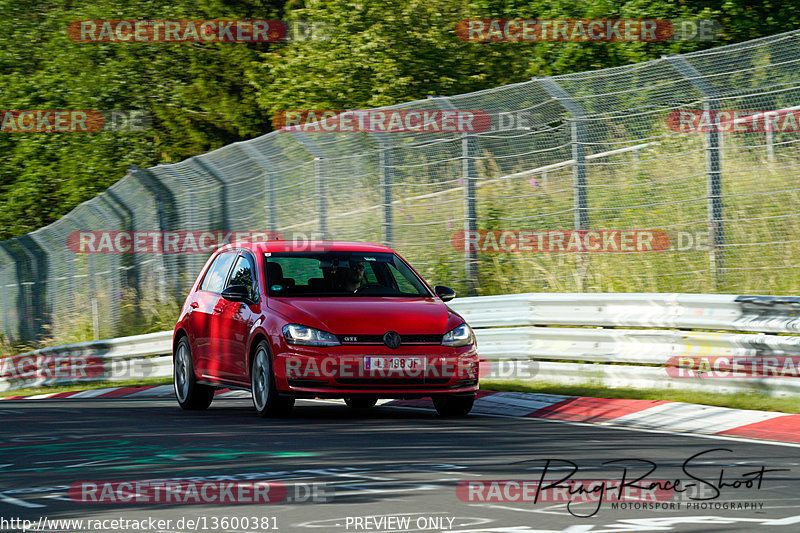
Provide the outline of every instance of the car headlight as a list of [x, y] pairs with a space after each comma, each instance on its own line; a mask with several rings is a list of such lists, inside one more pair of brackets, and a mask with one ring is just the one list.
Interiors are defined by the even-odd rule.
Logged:
[[288, 344], [295, 345], [318, 346], [335, 346], [340, 344], [338, 338], [334, 335], [328, 332], [297, 324], [289, 324], [282, 327], [283, 335]]
[[474, 343], [474, 337], [471, 329], [465, 322], [445, 334], [442, 339], [442, 345], [453, 347], [457, 347], [469, 345]]

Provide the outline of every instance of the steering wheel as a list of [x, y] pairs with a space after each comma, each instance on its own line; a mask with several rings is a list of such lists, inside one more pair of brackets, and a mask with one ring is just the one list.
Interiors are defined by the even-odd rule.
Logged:
[[384, 286], [378, 283], [369, 283], [367, 284], [362, 286], [358, 288], [354, 291], [354, 293], [358, 293], [362, 291], [363, 290], [373, 288], [384, 288]]

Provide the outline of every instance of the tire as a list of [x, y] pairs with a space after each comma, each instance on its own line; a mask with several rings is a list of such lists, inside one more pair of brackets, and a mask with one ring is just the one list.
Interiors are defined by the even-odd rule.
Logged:
[[206, 410], [210, 405], [214, 397], [214, 388], [206, 385], [198, 384], [194, 374], [190, 344], [187, 337], [183, 336], [176, 346], [173, 358], [173, 381], [176, 398], [180, 406], [185, 410]]
[[474, 403], [475, 397], [473, 394], [472, 396], [440, 396], [432, 398], [434, 405], [439, 415], [445, 417], [458, 417], [467, 415], [470, 411]]
[[371, 397], [348, 397], [344, 399], [345, 403], [350, 407], [354, 409], [367, 409], [371, 408], [375, 406], [377, 402], [377, 398]]
[[251, 365], [251, 393], [254, 406], [259, 416], [264, 417], [280, 417], [287, 416], [291, 411], [294, 405], [294, 398], [280, 396], [277, 390], [267, 342], [262, 340], [257, 346]]

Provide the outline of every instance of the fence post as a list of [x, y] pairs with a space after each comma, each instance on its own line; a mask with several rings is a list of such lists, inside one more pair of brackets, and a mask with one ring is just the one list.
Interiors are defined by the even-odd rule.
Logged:
[[217, 171], [208, 164], [203, 161], [201, 157], [196, 156], [191, 158], [191, 160], [212, 177], [220, 185], [220, 204], [219, 208], [221, 216], [221, 226], [218, 230], [225, 232], [233, 230], [229, 225], [228, 205], [227, 194], [227, 182], [221, 177]]
[[769, 162], [775, 162], [774, 143], [774, 132], [772, 127], [766, 127], [766, 140], [767, 158]]
[[[126, 231], [134, 231], [135, 217], [134, 212], [124, 203], [120, 197], [109, 188], [99, 198], [106, 203], [111, 211], [120, 219]], [[123, 288], [131, 288], [135, 291], [137, 299], [141, 297], [141, 289], [139, 283], [139, 277], [138, 266], [136, 263], [136, 254], [122, 254], [120, 258], [118, 268], [122, 268], [126, 273], [120, 275], [120, 279], [124, 279]]]
[[536, 78], [547, 93], [561, 105], [570, 115], [572, 158], [574, 162], [573, 167], [574, 193], [574, 230], [584, 230], [589, 228], [589, 223], [586, 186], [586, 159], [585, 146], [587, 139], [585, 120], [585, 112], [582, 105], [577, 102], [559, 85], [551, 78]]
[[100, 340], [99, 327], [99, 321], [98, 302], [96, 297], [91, 297], [91, 310], [92, 320], [93, 340]]
[[[477, 232], [477, 197], [476, 186], [477, 176], [475, 166], [475, 158], [477, 151], [476, 136], [464, 133], [462, 141], [462, 172], [464, 192], [465, 224], [465, 230], [474, 236]], [[478, 277], [478, 265], [477, 250], [471, 248], [465, 253], [467, 254], [465, 266], [468, 283], [469, 294], [477, 294], [479, 282]]]
[[[106, 294], [106, 304], [103, 315], [103, 322], [108, 326], [104, 333], [111, 336], [121, 324], [119, 302], [117, 296], [122, 293], [122, 283], [118, 280], [121, 276], [119, 260], [129, 254], [100, 254], [101, 262], [106, 264], [108, 273], [104, 276], [108, 279], [108, 294]], [[92, 211], [103, 224], [107, 222], [106, 213], [101, 205], [97, 205], [105, 200], [104, 193], [85, 204], [86, 208]], [[100, 305], [97, 299], [98, 292], [97, 284], [100, 279], [100, 274], [90, 275], [89, 279], [92, 289], [91, 299], [95, 300], [92, 305], [96, 307]], [[93, 306], [93, 324], [99, 324], [99, 315], [95, 316], [95, 310]], [[90, 257], [90, 269], [93, 261], [96, 257], [93, 253]]]
[[380, 184], [383, 194], [383, 204], [382, 223], [383, 233], [382, 238], [386, 246], [392, 247], [394, 239], [393, 230], [393, 217], [392, 204], [393, 200], [392, 189], [393, 185], [391, 144], [386, 143], [381, 143], [380, 154]]
[[392, 207], [393, 199], [393, 156], [392, 152], [393, 146], [384, 133], [370, 132], [369, 135], [378, 141], [378, 151], [379, 159], [378, 163], [379, 183], [381, 191], [381, 205], [382, 209], [381, 218], [381, 237], [382, 243], [392, 248], [394, 240], [393, 213]]
[[[3, 295], [4, 306], [2, 304], [3, 320], [3, 328], [0, 332], [6, 337], [4, 339], [0, 339], [0, 341], [13, 341], [15, 340], [11, 332], [12, 330], [17, 330], [16, 324], [12, 327], [9, 313], [12, 303], [9, 297], [10, 279], [4, 276], [0, 276], [0, 291]], [[0, 244], [0, 248], [10, 261], [4, 261], [0, 254], [0, 273], [4, 270], [7, 272], [5, 265], [16, 265], [13, 257], [6, 249], [2, 241]]]
[[317, 189], [317, 199], [318, 231], [323, 239], [328, 239], [327, 198], [327, 176], [325, 176], [325, 159], [324, 154], [316, 142], [303, 132], [297, 131], [291, 132], [314, 158], [315, 174]]
[[[165, 232], [170, 226], [169, 220], [175, 215], [176, 207], [175, 199], [170, 190], [148, 170], [139, 168], [135, 165], [130, 165], [128, 172], [152, 194], [155, 200], [158, 219], [158, 231]], [[157, 254], [161, 268], [162, 274], [159, 278], [160, 291], [159, 299], [166, 294], [168, 284], [174, 297], [179, 298], [179, 272], [174, 272], [173, 279], [168, 283], [167, 279], [170, 274], [167, 269], [164, 254]], [[179, 269], [183, 270], [184, 264], [179, 256]]]
[[34, 284], [32, 288], [31, 296], [32, 314], [34, 318], [34, 322], [35, 334], [37, 337], [45, 333], [45, 324], [49, 324], [51, 315], [48, 300], [48, 273], [49, 273], [47, 253], [34, 238], [32, 233], [15, 238], [31, 259], [34, 270]]
[[262, 170], [266, 176], [265, 197], [265, 201], [267, 212], [268, 231], [276, 232], [278, 228], [277, 209], [277, 198], [275, 178], [274, 173], [272, 169], [273, 165], [268, 156], [260, 152], [249, 143], [245, 142], [237, 143], [237, 144], [249, 158], [257, 164]]
[[[464, 205], [464, 229], [467, 235], [476, 235], [478, 218], [477, 211], [477, 192], [476, 188], [477, 176], [475, 161], [477, 154], [477, 139], [474, 134], [464, 133], [462, 137], [461, 150], [462, 170], [461, 168]], [[479, 286], [479, 264], [476, 250], [469, 246], [465, 246], [465, 275], [468, 295], [477, 295]], [[440, 109], [453, 110], [458, 110], [447, 97], [429, 97]], [[469, 240], [465, 239], [465, 243]]]
[[[724, 231], [722, 219], [723, 206], [722, 201], [721, 170], [721, 133], [718, 128], [712, 128], [706, 134], [706, 165], [708, 200], [709, 240], [711, 248], [709, 258], [713, 285], [715, 290], [723, 280], [724, 254]], [[712, 124], [716, 124], [717, 112], [719, 108], [719, 91], [711, 84], [684, 58], [680, 56], [666, 56], [667, 61], [704, 96], [703, 110], [708, 113], [711, 118]]]
[[[572, 116], [569, 117], [573, 166], [574, 222], [574, 230], [588, 230], [590, 223], [588, 213], [586, 157], [586, 151], [587, 135], [585, 121], [586, 114], [582, 105], [578, 102], [551, 77], [545, 78], [535, 78], [546, 92], [562, 107]], [[584, 281], [588, 271], [588, 257], [582, 253], [577, 258], [578, 271], [577, 280], [577, 290], [581, 293], [584, 289]]]
[[323, 239], [327, 238], [328, 232], [327, 205], [327, 192], [326, 181], [327, 177], [324, 171], [324, 158], [320, 157], [315, 157], [315, 174], [317, 185], [317, 199], [318, 223], [318, 230]]
[[[29, 270], [23, 268], [25, 261], [12, 240], [0, 242], [0, 246], [13, 261], [17, 288], [17, 298], [14, 304], [17, 311], [17, 318], [15, 326], [16, 340], [28, 341], [33, 339], [33, 335], [30, 329], [31, 325], [27, 315], [26, 292], [26, 287], [22, 279], [30, 275]], [[11, 305], [11, 302], [4, 301], [4, 307]]]

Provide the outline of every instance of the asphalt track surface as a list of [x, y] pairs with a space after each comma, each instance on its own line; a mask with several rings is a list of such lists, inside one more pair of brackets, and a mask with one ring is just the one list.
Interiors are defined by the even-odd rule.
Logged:
[[[299, 401], [290, 419], [257, 418], [248, 399], [217, 399], [206, 412], [183, 412], [173, 400], [132, 399], [7, 400], [0, 408], [0, 530], [21, 531], [19, 520], [29, 520], [45, 531], [266, 531], [297, 532], [400, 531], [512, 532], [561, 531], [571, 533], [633, 531], [800, 531], [800, 450], [797, 446], [621, 429], [540, 420], [473, 415], [462, 419], [441, 419], [432, 411], [381, 406], [365, 411], [352, 410], [340, 402]], [[677, 509], [615, 509], [611, 502], [558, 502], [471, 502], [458, 499], [456, 488], [461, 480], [539, 480], [547, 458], [552, 460], [547, 479], [566, 474], [570, 460], [579, 468], [573, 479], [620, 480], [623, 464], [641, 476], [645, 458], [658, 466], [646, 479], [693, 481], [684, 470], [705, 481], [671, 498]], [[274, 480], [286, 485], [288, 500], [280, 503], [85, 503], [72, 500], [68, 487], [81, 482], [181, 479], [199, 482], [233, 480]], [[761, 486], [723, 486], [718, 496], [704, 502], [709, 508], [691, 508], [689, 497], [710, 497], [721, 476], [726, 485], [751, 478], [762, 468], [783, 470], [763, 473]], [[117, 519], [155, 520], [125, 529], [110, 521]], [[79, 525], [54, 524], [54, 519], [85, 520]], [[693, 455], [713, 449], [721, 449], [690, 459]], [[231, 517], [250, 519], [234, 524]], [[624, 462], [604, 466], [610, 459]]]

